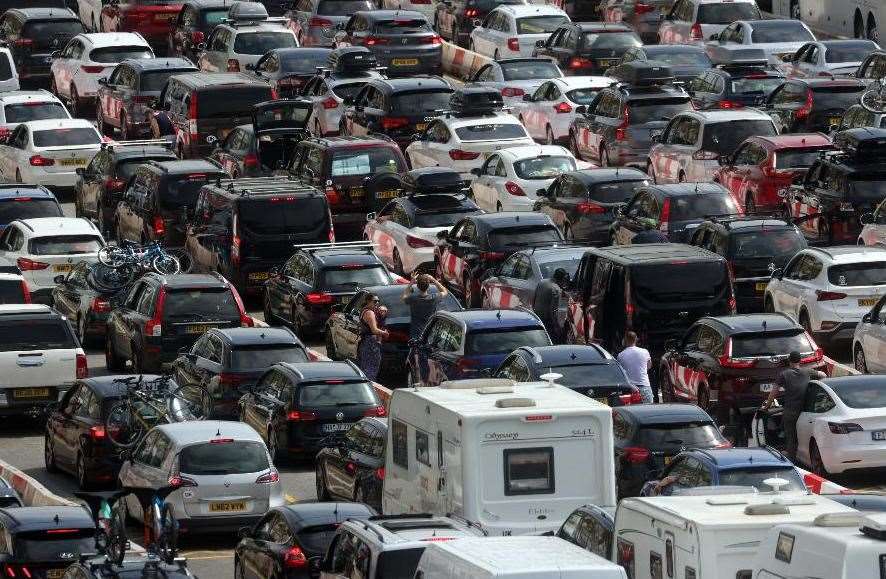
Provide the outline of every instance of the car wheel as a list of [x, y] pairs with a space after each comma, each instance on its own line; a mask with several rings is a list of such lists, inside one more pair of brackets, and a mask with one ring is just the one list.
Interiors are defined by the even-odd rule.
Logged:
[[395, 273], [399, 275], [404, 277], [406, 276], [400, 256], [398, 251], [394, 250], [392, 259], [393, 261], [393, 268]]
[[756, 213], [756, 206], [754, 198], [752, 193], [748, 192], [746, 196], [745, 203], [745, 213], [751, 215]]
[[327, 327], [325, 334], [325, 340], [326, 352], [326, 356], [332, 360], [338, 360], [338, 357], [332, 335], [331, 329]]
[[571, 132], [570, 135], [570, 149], [574, 157], [578, 160], [582, 160], [578, 143], [577, 138], [575, 134]]
[[503, 207], [501, 203], [497, 201], [496, 206], [496, 212], [501, 212], [503, 211]]
[[857, 344], [855, 348], [854, 357], [854, 363], [855, 369], [862, 373], [867, 374], [868, 370], [866, 363], [866, 357], [863, 349], [860, 344]]
[[76, 476], [79, 487], [82, 490], [90, 490], [92, 487], [92, 483], [89, 479], [88, 472], [86, 467], [85, 460], [82, 453], [78, 453], [76, 461]]
[[100, 100], [96, 103], [96, 127], [100, 134], [108, 136], [108, 132], [109, 128], [105, 122]]
[[121, 113], [120, 122], [120, 132], [121, 140], [126, 141], [131, 140], [130, 132], [127, 120], [125, 113]]
[[366, 500], [365, 491], [363, 490], [363, 486], [358, 483], [355, 486], [353, 499], [355, 503], [359, 503], [366, 504]]
[[698, 406], [706, 411], [708, 411], [710, 407], [710, 397], [708, 389], [706, 385], [700, 385], [699, 387], [697, 396]]
[[111, 372], [118, 372], [124, 370], [124, 361], [118, 357], [114, 348], [110, 335], [107, 334], [105, 342], [105, 361], [107, 370]]
[[673, 389], [667, 369], [664, 367], [660, 369], [659, 376], [659, 389], [664, 403], [674, 402], [675, 398], [673, 394]]
[[607, 146], [603, 145], [601, 149], [600, 159], [600, 163], [602, 167], [610, 167], [611, 165], [610, 161], [610, 157]]
[[326, 483], [325, 476], [325, 472], [323, 469], [323, 465], [322, 461], [318, 461], [315, 470], [315, 480], [317, 500], [320, 501], [327, 501], [331, 499]]
[[79, 101], [79, 96], [77, 92], [76, 86], [72, 84], [69, 89], [71, 110], [71, 116], [75, 118], [81, 118], [81, 105]]
[[681, 171], [678, 176], [678, 181], [679, 183], [683, 183], [686, 182], [686, 176], [684, 172], [682, 171]]
[[551, 127], [547, 125], [546, 130], [546, 144], [549, 145], [554, 145], [556, 140]]
[[322, 129], [322, 128], [318, 119], [315, 119], [314, 130], [315, 137], [316, 136], [320, 137], [324, 136]]
[[810, 467], [813, 473], [826, 479], [829, 475], [821, 457], [820, 451], [815, 440], [811, 438], [809, 445], [810, 463]]
[[85, 347], [87, 344], [87, 337], [85, 320], [82, 315], [78, 314], [77, 319], [77, 327], [78, 337], [80, 341], [81, 345]]
[[265, 291], [263, 302], [263, 312], [264, 322], [270, 326], [273, 322], [273, 315], [271, 311], [269, 297]]
[[46, 471], [50, 473], [55, 473], [59, 472], [55, 459], [54, 451], [48, 435], [44, 439], [44, 462]]
[[493, 59], [496, 61], [498, 61], [500, 56], [499, 51], [496, 49], [494, 53]]

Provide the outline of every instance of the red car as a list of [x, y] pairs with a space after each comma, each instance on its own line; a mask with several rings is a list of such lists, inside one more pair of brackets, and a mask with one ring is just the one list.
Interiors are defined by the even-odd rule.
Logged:
[[772, 136], [757, 136], [746, 139], [732, 155], [721, 159], [722, 167], [715, 172], [713, 179], [729, 189], [738, 205], [744, 207], [746, 213], [777, 210], [783, 206], [783, 201], [778, 195], [778, 191], [788, 187], [796, 176], [803, 175], [822, 151], [833, 150], [831, 139], [822, 133], [809, 133]]
[[165, 53], [168, 49], [168, 38], [174, 32], [177, 18], [182, 8], [182, 1], [153, 0], [149, 2], [145, 2], [138, 0], [123, 0], [119, 2], [104, 3], [101, 14], [101, 23], [100, 30], [104, 32], [138, 32], [146, 39], [154, 50], [159, 54]]

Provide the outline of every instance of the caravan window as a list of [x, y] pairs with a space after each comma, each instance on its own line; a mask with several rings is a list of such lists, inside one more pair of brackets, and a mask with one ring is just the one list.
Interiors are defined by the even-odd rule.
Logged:
[[407, 428], [406, 424], [396, 420], [391, 420], [391, 427], [392, 449], [392, 462], [396, 465], [408, 470], [408, 449]]
[[421, 463], [427, 466], [430, 466], [429, 438], [427, 433], [416, 430], [415, 433], [415, 444], [416, 460]]
[[662, 579], [662, 558], [660, 554], [652, 551], [650, 551], [650, 575], [651, 579]]
[[505, 496], [531, 494], [549, 494], [555, 492], [553, 447], [542, 448], [504, 449], [504, 464]]

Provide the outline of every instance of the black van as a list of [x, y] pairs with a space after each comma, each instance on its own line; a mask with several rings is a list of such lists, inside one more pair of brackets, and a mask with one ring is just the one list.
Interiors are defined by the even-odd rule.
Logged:
[[193, 261], [193, 272], [220, 272], [242, 292], [262, 291], [271, 269], [282, 265], [292, 254], [294, 245], [334, 242], [335, 238], [329, 204], [323, 191], [302, 182], [283, 177], [266, 177], [217, 180], [203, 187], [198, 195], [193, 222], [188, 228], [185, 246]]
[[726, 261], [723, 257], [702, 248], [679, 244], [666, 243], [592, 248], [584, 255], [567, 294], [569, 298], [566, 325], [567, 342], [583, 344], [597, 342], [613, 353], [622, 349], [624, 334], [630, 330], [637, 332], [641, 344], [655, 354], [663, 353], [666, 340], [681, 336], [690, 325], [703, 316], [716, 316], [734, 314], [736, 310], [735, 297]]

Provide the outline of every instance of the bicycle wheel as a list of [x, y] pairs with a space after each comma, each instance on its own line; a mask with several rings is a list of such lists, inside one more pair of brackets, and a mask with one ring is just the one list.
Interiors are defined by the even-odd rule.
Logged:
[[125, 555], [128, 541], [126, 533], [126, 528], [124, 500], [120, 499], [113, 507], [109, 530], [107, 540], [107, 556], [111, 563], [117, 565], [121, 564]]
[[105, 420], [105, 427], [108, 438], [114, 446], [125, 449], [133, 447], [141, 440], [145, 433], [145, 428], [141, 421], [135, 415], [135, 411], [132, 405], [128, 401], [122, 400], [112, 406]]
[[881, 114], [886, 112], [886, 95], [882, 94], [876, 90], [869, 90], [862, 94], [860, 102], [863, 108], [876, 114]]
[[193, 267], [193, 260], [187, 250], [183, 248], [172, 249], [166, 250], [168, 254], [172, 256], [178, 260], [180, 267], [180, 273], [190, 273]]
[[169, 414], [173, 421], [180, 422], [195, 420], [204, 420], [210, 416], [212, 408], [212, 401], [209, 393], [203, 386], [194, 384], [181, 386], [173, 390], [169, 398]]
[[158, 555], [167, 563], [172, 563], [177, 553], [177, 545], [179, 526], [176, 518], [173, 513], [172, 507], [168, 504], [164, 503], [160, 512], [159, 533], [156, 538], [156, 550]]
[[100, 263], [106, 266], [115, 268], [124, 264], [126, 260], [125, 256], [122, 251], [118, 247], [106, 245], [98, 251], [97, 258]]
[[181, 270], [181, 266], [179, 260], [175, 257], [167, 253], [163, 253], [151, 259], [151, 268], [156, 272], [163, 275], [173, 275], [179, 273]]

